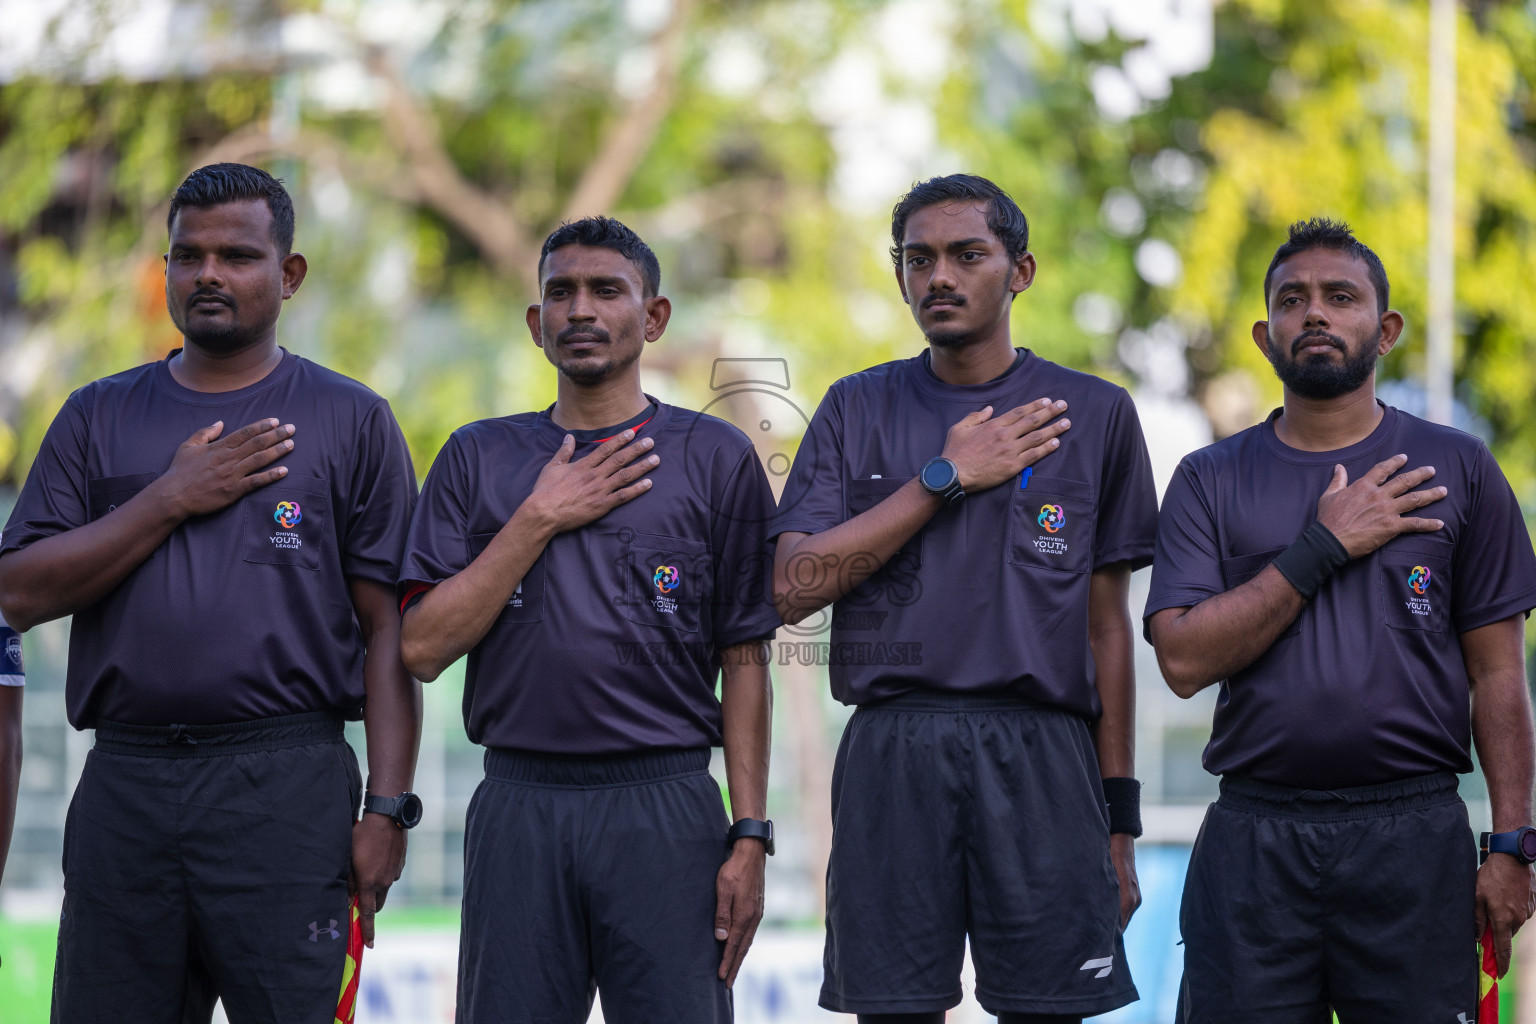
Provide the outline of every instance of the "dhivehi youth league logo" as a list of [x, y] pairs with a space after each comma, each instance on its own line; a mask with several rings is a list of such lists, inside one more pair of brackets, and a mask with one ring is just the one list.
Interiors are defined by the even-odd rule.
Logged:
[[292, 529], [302, 521], [302, 514], [300, 506], [297, 502], [283, 501], [278, 503], [273, 517], [276, 522], [285, 529]]
[[660, 594], [668, 594], [679, 586], [681, 581], [680, 574], [676, 567], [663, 565], [656, 568], [653, 577], [653, 583]]
[[1415, 593], [1421, 595], [1425, 594], [1429, 588], [1432, 576], [1431, 570], [1427, 566], [1415, 565], [1408, 576], [1408, 584]]
[[1054, 534], [1065, 526], [1065, 514], [1063, 509], [1060, 505], [1048, 504], [1041, 507], [1037, 521], [1038, 525], [1043, 528], [1049, 533]]

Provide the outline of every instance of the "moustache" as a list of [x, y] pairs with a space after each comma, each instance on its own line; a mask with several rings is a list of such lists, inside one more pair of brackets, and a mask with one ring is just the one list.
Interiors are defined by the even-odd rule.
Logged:
[[231, 296], [209, 289], [197, 289], [187, 300], [186, 307], [190, 310], [194, 304], [201, 300], [209, 299], [233, 308], [235, 304]]
[[1293, 359], [1305, 345], [1314, 344], [1319, 341], [1325, 341], [1333, 347], [1348, 355], [1348, 349], [1342, 338], [1324, 331], [1309, 331], [1297, 336], [1291, 346], [1291, 354]]
[[557, 344], [565, 344], [577, 340], [589, 340], [607, 344], [612, 338], [606, 330], [594, 327], [572, 325], [560, 331], [556, 338]]
[[926, 309], [932, 305], [941, 302], [953, 305], [958, 307], [967, 304], [964, 296], [953, 293], [939, 293], [926, 296], [921, 303], [921, 308]]

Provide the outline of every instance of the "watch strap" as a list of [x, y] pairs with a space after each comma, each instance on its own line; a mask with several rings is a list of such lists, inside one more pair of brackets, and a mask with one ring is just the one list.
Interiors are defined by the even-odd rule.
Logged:
[[749, 838], [762, 840], [768, 855], [772, 856], [775, 852], [773, 821], [744, 818], [736, 821], [729, 829], [727, 835], [727, 847], [733, 846], [738, 839]]
[[1536, 832], [1531, 826], [1524, 826], [1520, 829], [1499, 833], [1485, 832], [1481, 834], [1480, 849], [1480, 863], [1485, 862], [1489, 853], [1503, 853], [1514, 857], [1522, 863], [1528, 865], [1536, 861], [1525, 849], [1528, 844], [1523, 842], [1527, 833]]

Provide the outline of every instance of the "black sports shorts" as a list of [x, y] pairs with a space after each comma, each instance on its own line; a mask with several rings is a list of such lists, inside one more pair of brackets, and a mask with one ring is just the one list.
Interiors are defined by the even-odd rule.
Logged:
[[1110, 858], [1108, 819], [1089, 725], [1079, 716], [1005, 696], [941, 694], [929, 690], [859, 707], [846, 728], [836, 759], [832, 791], [833, 841], [828, 873], [823, 1008], [852, 1013], [917, 1013], [949, 1009], [961, 1000], [960, 975], [967, 935], [977, 974], [977, 999], [987, 1011], [1072, 1015], [1104, 1013], [1138, 998], [1121, 947], [1118, 880]]
[[340, 995], [348, 934], [351, 828], [363, 785], [340, 721], [326, 714], [307, 714], [225, 725], [148, 727], [101, 723], [68, 811], [64, 843], [65, 896], [59, 932], [52, 1015], [55, 1024], [192, 1024], [209, 1021], [220, 997], [231, 1024], [332, 1024]]
[[486, 774], [468, 809], [457, 1018], [463, 1024], [580, 1024], [588, 1019], [595, 989], [608, 1024], [726, 1024], [732, 1020], [731, 994], [717, 975], [724, 945], [714, 939], [717, 873], [725, 861], [728, 824], [719, 787], [708, 772], [709, 750], [673, 750], [612, 757], [563, 757], [490, 749], [485, 756]]
[[1284, 787], [1232, 776], [1222, 778], [1220, 799], [1210, 807], [1192, 855], [1180, 912], [1186, 964], [1178, 1019], [1189, 1024], [1328, 1024], [1332, 1008], [1342, 1024], [1469, 1021], [1475, 1018], [1478, 986], [1474, 907], [1476, 850], [1454, 775], [1446, 773], [1371, 786], [1321, 791]]

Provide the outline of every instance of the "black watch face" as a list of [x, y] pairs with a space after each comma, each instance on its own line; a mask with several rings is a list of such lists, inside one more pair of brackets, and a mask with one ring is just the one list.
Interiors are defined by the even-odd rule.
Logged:
[[401, 825], [405, 828], [412, 828], [419, 824], [422, 818], [423, 806], [419, 797], [412, 793], [404, 793], [399, 805], [398, 814]]
[[955, 475], [955, 470], [952, 464], [946, 461], [935, 460], [927, 464], [922, 471], [921, 480], [925, 487], [931, 491], [939, 492], [947, 488], [953, 480]]
[[1527, 828], [1520, 832], [1517, 841], [1520, 859], [1527, 863], [1536, 862], [1536, 829]]

